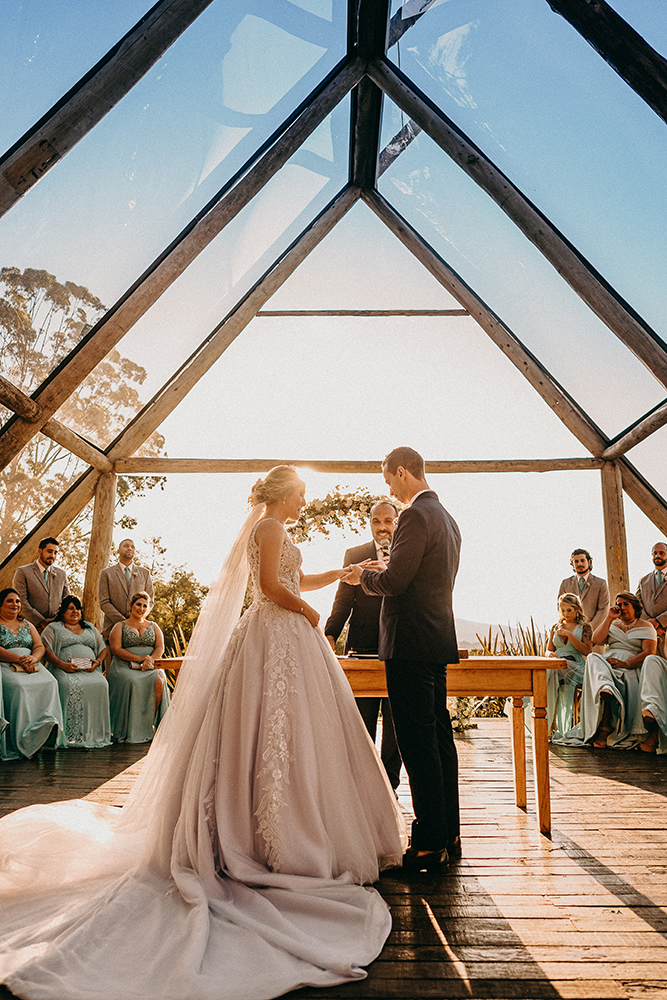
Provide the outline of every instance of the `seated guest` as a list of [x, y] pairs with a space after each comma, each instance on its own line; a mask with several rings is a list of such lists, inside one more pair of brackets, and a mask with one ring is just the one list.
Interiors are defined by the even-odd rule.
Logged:
[[62, 713], [56, 680], [40, 661], [44, 654], [44, 646], [36, 628], [22, 617], [20, 595], [14, 588], [0, 590], [0, 672], [2, 676], [3, 713], [8, 724], [0, 738], [0, 758], [7, 760], [31, 757], [45, 745], [55, 746], [63, 727]]
[[650, 752], [667, 753], [667, 658], [657, 655], [648, 655], [645, 660], [642, 668], [640, 693], [643, 722], [648, 735], [639, 745], [641, 751]]
[[586, 617], [579, 597], [574, 594], [565, 593], [558, 600], [560, 615], [558, 622], [551, 629], [548, 647], [550, 655], [570, 661], [570, 665], [564, 669], [547, 671], [547, 709], [550, 731], [556, 736], [561, 736], [570, 730], [573, 724], [573, 711], [576, 689], [582, 686], [587, 654], [592, 652], [592, 628]]
[[156, 727], [169, 706], [169, 697], [164, 670], [154, 667], [164, 653], [163, 635], [157, 624], [146, 620], [151, 604], [149, 596], [145, 591], [131, 596], [129, 618], [112, 626], [109, 642], [113, 657], [108, 673], [110, 695], [111, 729], [113, 739], [121, 742], [140, 743], [152, 740]]
[[111, 745], [108, 683], [103, 674], [103, 664], [108, 652], [100, 632], [90, 623], [84, 620], [82, 604], [76, 596], [71, 595], [64, 598], [54, 621], [43, 630], [42, 637], [50, 670], [57, 681], [64, 719], [64, 730], [59, 746], [96, 748]]
[[641, 605], [636, 596], [628, 592], [620, 592], [605, 619], [592, 636], [594, 644], [609, 643], [605, 654], [592, 653], [587, 657], [583, 684], [580, 723], [555, 742], [576, 745], [591, 742], [597, 748], [609, 747], [628, 749], [640, 742], [646, 733], [642, 718], [640, 694], [640, 669], [646, 657], [656, 652], [656, 629], [641, 617]]

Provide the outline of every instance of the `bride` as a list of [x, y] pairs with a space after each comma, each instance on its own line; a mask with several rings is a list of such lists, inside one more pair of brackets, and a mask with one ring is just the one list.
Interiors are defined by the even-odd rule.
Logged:
[[[162, 722], [128, 802], [122, 810], [82, 801], [31, 806], [0, 821], [0, 981], [25, 1000], [88, 1000], [118, 995], [130, 1000], [264, 1000], [304, 985], [329, 986], [365, 976], [363, 968], [379, 954], [391, 926], [388, 908], [371, 884], [382, 867], [398, 863], [405, 848], [405, 825], [342, 670], [318, 626], [319, 615], [300, 595], [338, 580], [343, 570], [304, 577], [300, 569], [301, 556], [284, 529], [285, 522], [297, 519], [304, 502], [304, 486], [293, 467], [278, 466], [252, 488], [252, 510], [199, 617], [171, 706]], [[254, 602], [238, 621], [250, 563]]]

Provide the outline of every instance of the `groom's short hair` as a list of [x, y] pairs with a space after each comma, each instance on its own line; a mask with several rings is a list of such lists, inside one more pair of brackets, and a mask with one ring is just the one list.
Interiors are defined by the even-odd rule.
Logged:
[[422, 456], [412, 448], [403, 446], [395, 449], [388, 453], [382, 463], [383, 468], [391, 475], [395, 474], [399, 466], [403, 467], [417, 479], [423, 480], [425, 477], [425, 465]]

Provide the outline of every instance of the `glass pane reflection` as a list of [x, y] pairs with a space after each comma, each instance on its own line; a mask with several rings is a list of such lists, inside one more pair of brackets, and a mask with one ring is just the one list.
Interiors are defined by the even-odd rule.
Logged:
[[[620, 431], [664, 397], [664, 390], [645, 368], [580, 299], [499, 207], [447, 156], [422, 132], [379, 180], [379, 190], [508, 326], [611, 437]], [[401, 116], [394, 104], [385, 99], [383, 136], [395, 134], [401, 126]]]
[[115, 0], [111, 3], [92, 3], [88, 0], [23, 0], [19, 3], [6, 0], [2, 5], [2, 29], [0, 33], [0, 154], [4, 153], [118, 42], [153, 6], [154, 0]]
[[[345, 42], [345, 12], [336, 4], [333, 20], [307, 11], [298, 5], [267, 0], [247, 0], [243, 3], [217, 0], [193, 23], [128, 95], [0, 221], [0, 266], [43, 268], [60, 278], [85, 285], [109, 307], [274, 132], [338, 62]], [[321, 150], [313, 151], [318, 160], [326, 159]]]
[[[122, 339], [116, 350], [128, 360], [128, 372], [138, 365], [145, 371], [141, 381], [135, 381], [136, 397], [126, 400], [125, 415], [129, 420], [170, 377], [297, 236], [344, 186], [347, 180], [350, 101], [347, 97], [252, 201], [212, 242]], [[84, 383], [79, 395], [88, 393], [92, 384], [99, 380], [109, 359], [105, 359]], [[100, 445], [106, 446], [114, 435], [107, 424], [91, 434]], [[64, 406], [57, 417], [75, 429], [70, 407]]]
[[667, 202], [663, 168], [667, 157], [667, 129], [662, 121], [572, 27], [540, 0], [449, 0], [431, 7], [389, 52], [389, 56], [527, 195], [662, 337], [667, 340]]

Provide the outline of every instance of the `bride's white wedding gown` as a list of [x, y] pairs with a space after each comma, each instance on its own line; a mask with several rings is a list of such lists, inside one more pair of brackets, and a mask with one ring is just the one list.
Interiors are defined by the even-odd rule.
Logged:
[[[405, 847], [405, 828], [386, 777], [357, 710], [349, 686], [320, 629], [313, 629], [302, 615], [277, 607], [261, 594], [254, 528], [247, 546], [256, 600], [234, 629], [209, 683], [179, 683], [162, 740], [157, 737], [129, 808], [122, 811], [84, 801], [23, 808], [0, 822], [0, 980], [22, 999], [43, 1000], [266, 1000], [303, 985], [328, 986], [364, 976], [363, 967], [377, 956], [390, 929], [389, 909], [376, 891], [361, 884], [375, 881], [380, 866], [397, 862]], [[301, 555], [285, 533], [280, 569], [281, 582], [298, 594]], [[210, 615], [199, 627], [209, 649], [215, 650], [216, 621]], [[196, 679], [198, 666], [195, 656], [189, 676]]]

